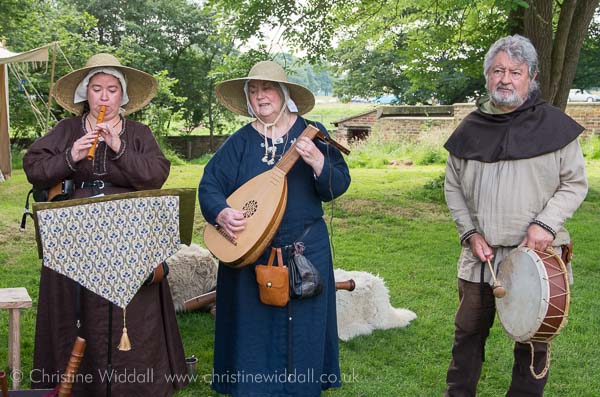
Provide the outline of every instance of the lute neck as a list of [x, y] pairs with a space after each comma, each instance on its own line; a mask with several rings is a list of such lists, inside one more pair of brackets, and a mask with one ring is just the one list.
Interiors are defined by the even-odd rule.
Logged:
[[295, 149], [295, 147], [301, 137], [307, 137], [312, 140], [315, 138], [320, 131], [315, 127], [309, 124], [305, 129], [282, 157], [280, 161], [274, 166], [280, 169], [285, 175], [289, 172], [300, 156]]

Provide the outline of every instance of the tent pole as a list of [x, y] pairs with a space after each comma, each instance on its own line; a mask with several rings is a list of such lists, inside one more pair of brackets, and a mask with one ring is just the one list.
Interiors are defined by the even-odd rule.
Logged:
[[45, 125], [46, 133], [49, 129], [50, 125], [49, 126], [52, 101], [52, 92], [54, 81], [55, 68], [56, 60], [56, 49], [57, 43], [56, 40], [53, 44], [52, 58], [51, 77], [50, 75], [49, 95], [47, 103], [47, 112], [46, 127]]

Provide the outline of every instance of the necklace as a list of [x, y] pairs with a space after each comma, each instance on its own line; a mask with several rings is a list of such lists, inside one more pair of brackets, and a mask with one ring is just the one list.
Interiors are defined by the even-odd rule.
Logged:
[[[92, 131], [94, 131], [93, 130], [90, 119], [89, 118], [89, 112], [86, 116], [86, 121], [89, 127], [89, 130]], [[114, 128], [122, 121], [120, 116], [119, 115], [117, 122], [111, 127]]]
[[[291, 127], [289, 118], [284, 118], [284, 124], [282, 129], [286, 131], [284, 134], [276, 138], [273, 137], [274, 133], [273, 128], [276, 122], [269, 124], [262, 122], [262, 120], [258, 119], [255, 122], [255, 129], [260, 136], [261, 134], [265, 141], [261, 145], [264, 149], [264, 155], [261, 160], [261, 161], [270, 165], [274, 165], [277, 152], [277, 145], [283, 143], [282, 152], [285, 152], [289, 137], [289, 131]], [[271, 142], [272, 146], [270, 146], [268, 140], [267, 133], [269, 126], [272, 132], [271, 137]], [[257, 121], [261, 121], [264, 130], [262, 135], [257, 127], [259, 125]], [[282, 155], [279, 155], [281, 159]], [[285, 143], [284, 140], [284, 135], [285, 137]]]
[[[266, 127], [265, 132], [262, 136], [264, 138], [264, 142], [259, 145], [264, 148], [264, 155], [261, 160], [261, 161], [270, 165], [274, 164], [277, 153], [278, 145], [283, 143], [282, 152], [285, 152], [286, 147], [288, 143], [289, 137], [289, 128], [285, 134], [276, 138], [270, 137], [272, 138], [268, 138], [266, 134]], [[255, 129], [260, 136], [261, 134], [256, 127]], [[269, 139], [271, 140], [271, 145], [269, 145]], [[283, 140], [285, 135], [285, 141]], [[279, 155], [280, 157], [283, 155]]]
[[[283, 136], [273, 139], [271, 139], [272, 146], [269, 146], [267, 139], [264, 143], [261, 143], [261, 147], [266, 147], [265, 154], [262, 158], [261, 161], [269, 165], [273, 165], [275, 162], [275, 158], [277, 153], [278, 145], [283, 143], [282, 152], [285, 152], [288, 142], [289, 136], [289, 132], [285, 134], [285, 141]], [[279, 155], [280, 157], [283, 155]]]

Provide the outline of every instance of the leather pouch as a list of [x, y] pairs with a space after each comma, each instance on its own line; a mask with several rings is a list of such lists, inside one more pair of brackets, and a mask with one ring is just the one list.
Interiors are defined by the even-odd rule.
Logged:
[[573, 253], [573, 244], [574, 243], [570, 242], [569, 243], [561, 246], [562, 251], [561, 258], [565, 265], [570, 264], [572, 259]]
[[[258, 284], [260, 301], [264, 304], [281, 307], [286, 306], [289, 300], [289, 275], [288, 268], [284, 266], [282, 256], [281, 248], [272, 248], [267, 265], [256, 265], [255, 269], [256, 275], [256, 279]], [[275, 255], [277, 255], [278, 266], [273, 265]]]
[[290, 276], [290, 294], [292, 299], [306, 299], [320, 294], [322, 287], [321, 277], [317, 268], [303, 255], [304, 247], [303, 243], [294, 243], [291, 247], [287, 262]]

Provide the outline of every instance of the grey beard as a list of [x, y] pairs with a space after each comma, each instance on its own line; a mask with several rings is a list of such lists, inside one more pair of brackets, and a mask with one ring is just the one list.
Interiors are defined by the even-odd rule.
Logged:
[[537, 80], [529, 80], [529, 86], [528, 91], [526, 96], [522, 98], [517, 95], [515, 90], [513, 90], [512, 94], [508, 96], [503, 96], [497, 93], [497, 86], [491, 93], [488, 89], [488, 93], [494, 104], [498, 106], [519, 107], [528, 99], [529, 99], [534, 91], [538, 90], [539, 86]]
[[523, 98], [519, 97], [515, 91], [511, 94], [507, 96], [499, 94], [497, 90], [491, 92], [490, 96], [495, 105], [500, 106], [515, 107], [515, 108], [520, 106], [526, 101], [527, 97]]

